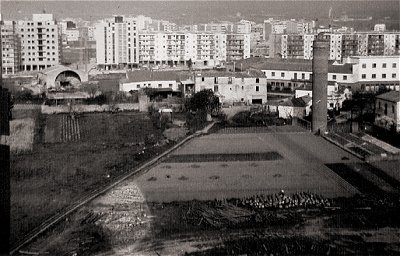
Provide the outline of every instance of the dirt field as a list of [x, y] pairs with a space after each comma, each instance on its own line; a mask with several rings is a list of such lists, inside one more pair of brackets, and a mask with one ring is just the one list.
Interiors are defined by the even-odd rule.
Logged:
[[[290, 133], [212, 134], [195, 139], [173, 153], [172, 157], [138, 178], [128, 180], [82, 208], [23, 250], [28, 252], [49, 255], [123, 255], [397, 255], [400, 251], [400, 235], [399, 200], [388, 201], [355, 195], [357, 191], [328, 168], [325, 164], [365, 164], [319, 137], [306, 133]], [[282, 187], [288, 195], [301, 191], [307, 191], [333, 198], [328, 205], [295, 206], [291, 208], [257, 208], [248, 202], [250, 195], [253, 200], [255, 194], [265, 194], [268, 198], [275, 197]], [[238, 155], [271, 152], [277, 152], [282, 158], [252, 161], [224, 161], [191, 162], [184, 156], [222, 154], [227, 152]], [[194, 198], [212, 200], [200, 201], [186, 201]], [[238, 201], [247, 205], [242, 205], [230, 197], [242, 198]], [[216, 226], [210, 225], [210, 220], [217, 221]]]
[[[48, 115], [43, 118], [41, 127], [36, 135], [37, 141], [34, 145], [33, 152], [11, 156], [11, 227], [11, 242], [13, 242], [31, 230], [47, 218], [77, 200], [91, 190], [108, 183], [117, 176], [128, 171], [162, 151], [169, 145], [153, 147], [145, 142], [154, 143], [145, 139], [147, 135], [153, 134], [155, 143], [162, 136], [161, 131], [152, 127], [152, 123], [145, 114], [137, 113], [99, 113], [95, 114], [87, 114], [76, 117], [80, 128], [80, 140], [65, 143], [61, 143], [62, 120], [61, 115]], [[70, 131], [75, 131], [72, 127]], [[148, 148], [143, 151], [144, 147]]]
[[[328, 197], [351, 196], [358, 191], [324, 165], [328, 163], [342, 163], [359, 161], [351, 155], [320, 138], [307, 133], [272, 133], [224, 134], [213, 134], [195, 139], [175, 152], [171, 157], [136, 180], [137, 184], [147, 201], [166, 201], [200, 199], [209, 200], [216, 198], [242, 197], [262, 193], [268, 194], [275, 193], [282, 189], [289, 193], [305, 191], [321, 194]], [[270, 153], [276, 152], [280, 157], [267, 160], [256, 158], [249, 160], [254, 153]], [[230, 154], [234, 154], [247, 157], [243, 159], [232, 159]], [[219, 159], [205, 159], [210, 157], [220, 155]], [[197, 154], [199, 161], [193, 161]]]

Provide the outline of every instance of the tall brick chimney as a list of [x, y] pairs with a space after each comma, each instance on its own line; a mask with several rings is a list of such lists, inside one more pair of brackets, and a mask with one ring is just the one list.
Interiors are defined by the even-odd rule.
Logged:
[[322, 133], [326, 131], [327, 127], [327, 99], [328, 69], [329, 47], [329, 40], [325, 34], [320, 33], [314, 41], [313, 45], [312, 76], [312, 132], [317, 133], [317, 132]]

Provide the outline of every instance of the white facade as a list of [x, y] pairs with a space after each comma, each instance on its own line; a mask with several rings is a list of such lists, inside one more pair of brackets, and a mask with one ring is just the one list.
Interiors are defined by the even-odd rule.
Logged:
[[167, 33], [163, 32], [145, 32], [143, 31], [139, 33], [139, 63], [153, 65], [184, 65], [191, 58], [193, 65], [198, 65], [213, 66], [218, 65], [222, 62], [242, 59], [250, 57], [250, 34], [235, 34], [213, 33], [200, 33], [178, 32]]
[[18, 30], [21, 40], [21, 66], [23, 70], [31, 71], [32, 70], [41, 70], [60, 63], [59, 43], [60, 43], [57, 23], [53, 20], [53, 14], [33, 14], [33, 19], [28, 21], [18, 21]]
[[376, 90], [376, 88], [371, 88], [371, 86], [378, 86], [383, 83], [388, 84], [388, 89], [395, 90], [399, 90], [399, 78], [400, 60], [400, 56], [360, 56], [356, 57], [353, 57], [348, 60], [349, 62], [354, 63], [353, 68], [353, 80], [361, 84], [365, 84], [365, 91]]
[[112, 20], [106, 20], [96, 25], [95, 33], [97, 65], [103, 66], [107, 69], [111, 67], [121, 65], [126, 66], [130, 66], [138, 63], [139, 59], [138, 36], [136, 24], [135, 20], [130, 18], [126, 19], [121, 16], [117, 16]]
[[78, 29], [67, 29], [65, 34], [66, 34], [67, 41], [69, 42], [73, 41], [77, 41], [79, 40], [79, 36], [80, 34]]
[[3, 74], [14, 74], [19, 71], [20, 64], [20, 55], [19, 38], [16, 32], [16, 23], [13, 21], [3, 21], [3, 24], [1, 26], [1, 43], [0, 47], [2, 48], [2, 61], [1, 65]]
[[130, 92], [131, 91], [137, 91], [141, 89], [147, 88], [160, 89], [170, 89], [173, 91], [179, 91], [179, 84], [174, 80], [166, 80], [164, 81], [148, 81], [130, 82], [126, 82], [120, 83], [120, 91]]
[[386, 25], [384, 24], [375, 24], [374, 29], [374, 31], [381, 32], [387, 31], [386, 30]]
[[208, 74], [204, 75], [198, 73], [195, 78], [195, 92], [209, 89], [213, 91], [220, 99], [221, 103], [226, 103], [230, 104], [234, 102], [244, 102], [249, 104], [254, 103], [260, 104], [267, 102], [267, 94], [266, 77], [242, 77], [239, 73], [235, 78], [235, 73], [229, 74], [220, 74], [216, 73], [212, 75]]

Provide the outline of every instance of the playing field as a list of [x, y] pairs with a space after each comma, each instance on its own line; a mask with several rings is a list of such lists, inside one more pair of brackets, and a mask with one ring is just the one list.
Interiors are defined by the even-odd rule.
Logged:
[[358, 159], [321, 138], [308, 133], [294, 132], [271, 132], [269, 133], [213, 134], [194, 139], [183, 147], [174, 152], [169, 158], [140, 177], [136, 181], [147, 201], [165, 201], [238, 197], [248, 196], [260, 193], [277, 193], [282, 189], [289, 193], [307, 191], [320, 194], [327, 197], [350, 196], [358, 191], [324, 165], [330, 163], [346, 163], [359, 161]]

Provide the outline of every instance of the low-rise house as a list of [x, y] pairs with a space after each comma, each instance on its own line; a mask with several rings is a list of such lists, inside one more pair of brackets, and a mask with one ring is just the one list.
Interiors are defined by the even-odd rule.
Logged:
[[296, 98], [292, 98], [290, 99], [277, 102], [273, 102], [267, 103], [267, 109], [271, 112], [277, 112], [279, 117], [279, 118], [288, 119], [295, 117], [303, 118], [309, 114], [311, 109], [311, 98], [307, 96], [303, 96], [305, 97]]
[[185, 81], [189, 79], [190, 75], [189, 73], [181, 73], [170, 71], [161, 71], [139, 70], [127, 72], [125, 79], [120, 79], [120, 91], [130, 92], [131, 91], [138, 91], [147, 88], [151, 88], [158, 93], [176, 95], [181, 95], [182, 91], [182, 82], [180, 81]]
[[267, 101], [267, 79], [260, 71], [236, 72], [227, 72], [209, 71], [195, 74], [195, 92], [207, 89], [211, 89], [220, 99], [220, 102], [224, 104], [232, 104], [236, 102], [241, 102], [249, 104], [265, 104]]
[[380, 95], [376, 96], [375, 117], [375, 125], [393, 131], [400, 132], [400, 91], [389, 91], [391, 92], [384, 93]]
[[[351, 92], [348, 88], [341, 86], [341, 87], [336, 83], [333, 85], [331, 84], [327, 86], [327, 108], [330, 110], [337, 109], [335, 110], [341, 109], [344, 101], [351, 98], [352, 93]], [[312, 90], [311, 86], [305, 86], [307, 87], [296, 89], [295, 92], [295, 97], [298, 98], [305, 96], [309, 96], [312, 100]]]

